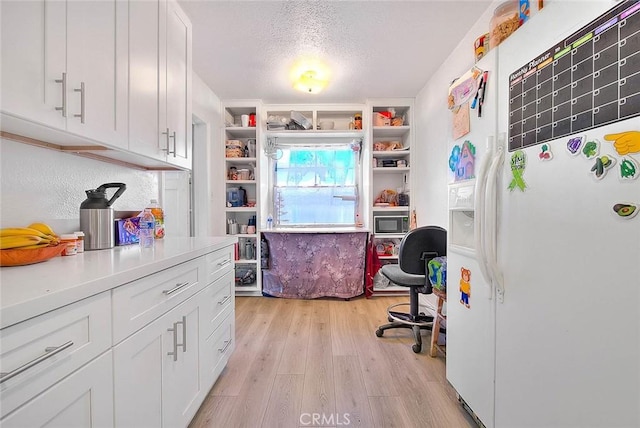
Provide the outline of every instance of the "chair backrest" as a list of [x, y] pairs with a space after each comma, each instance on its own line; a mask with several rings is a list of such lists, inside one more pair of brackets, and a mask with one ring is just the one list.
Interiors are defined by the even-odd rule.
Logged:
[[400, 244], [399, 253], [399, 266], [402, 271], [410, 274], [425, 275], [426, 269], [426, 264], [433, 258], [439, 256], [446, 256], [447, 242], [447, 233], [445, 229], [437, 226], [423, 226], [410, 231], [405, 235]]

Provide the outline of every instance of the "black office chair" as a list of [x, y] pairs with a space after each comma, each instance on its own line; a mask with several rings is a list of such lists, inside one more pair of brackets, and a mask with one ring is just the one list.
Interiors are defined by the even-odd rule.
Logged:
[[[382, 337], [385, 330], [399, 328], [409, 328], [414, 332], [415, 342], [411, 349], [416, 353], [421, 352], [422, 346], [421, 330], [432, 330], [433, 316], [428, 316], [419, 312], [419, 293], [432, 294], [432, 288], [425, 273], [428, 261], [435, 257], [446, 255], [447, 239], [447, 231], [439, 226], [426, 226], [412, 230], [405, 235], [400, 244], [398, 264], [383, 265], [380, 272], [396, 285], [410, 287], [410, 302], [391, 305], [387, 309], [389, 323], [379, 326], [376, 332], [376, 337]], [[409, 313], [399, 312], [391, 310], [400, 306], [410, 306]]]

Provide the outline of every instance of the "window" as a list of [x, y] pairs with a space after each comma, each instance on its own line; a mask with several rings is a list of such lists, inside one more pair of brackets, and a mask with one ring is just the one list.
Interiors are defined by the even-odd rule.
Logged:
[[274, 176], [273, 199], [275, 224], [281, 226], [311, 226], [354, 225], [358, 201], [358, 185], [360, 181], [359, 155], [360, 145], [356, 144], [337, 144], [277, 145], [282, 154], [274, 163]]

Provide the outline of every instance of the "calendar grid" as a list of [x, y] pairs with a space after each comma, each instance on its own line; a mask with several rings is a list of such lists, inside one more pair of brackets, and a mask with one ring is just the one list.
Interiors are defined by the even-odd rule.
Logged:
[[640, 0], [627, 0], [607, 12], [510, 75], [509, 90], [509, 151], [534, 146], [551, 140], [640, 115]]

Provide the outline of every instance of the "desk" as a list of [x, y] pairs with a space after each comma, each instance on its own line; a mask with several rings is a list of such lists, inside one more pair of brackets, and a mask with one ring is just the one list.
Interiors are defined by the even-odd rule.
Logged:
[[434, 288], [432, 293], [438, 297], [437, 310], [434, 321], [432, 329], [431, 339], [430, 354], [431, 357], [436, 357], [438, 351], [439, 351], [446, 355], [446, 345], [438, 345], [438, 337], [439, 337], [441, 321], [446, 321], [446, 316], [442, 312], [443, 306], [447, 299], [446, 296], [446, 291], [441, 291]]
[[364, 272], [367, 241], [367, 231], [334, 233], [294, 232], [272, 231], [273, 232], [262, 232], [269, 245], [269, 269], [262, 269], [263, 293], [277, 297], [310, 299], [324, 297], [352, 298], [364, 293]]

